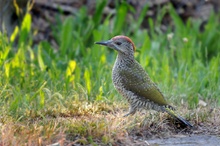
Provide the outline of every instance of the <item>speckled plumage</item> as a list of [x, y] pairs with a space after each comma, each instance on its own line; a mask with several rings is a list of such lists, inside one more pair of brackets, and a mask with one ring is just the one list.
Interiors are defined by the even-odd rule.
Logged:
[[[124, 47], [127, 51], [128, 49], [127, 54], [126, 54], [122, 52], [118, 52], [118, 55], [115, 62], [112, 72], [112, 78], [114, 86], [121, 95], [127, 99], [130, 104], [130, 107], [129, 112], [127, 115], [135, 113], [136, 110], [144, 108], [145, 109], [153, 109], [159, 111], [164, 111], [164, 106], [172, 107], [168, 105], [159, 89], [151, 80], [148, 75], [138, 62], [134, 59], [134, 53], [133, 49], [134, 45], [131, 41], [132, 40], [125, 38], [127, 37], [123, 37], [122, 36], [121, 41], [126, 42], [124, 43]], [[120, 39], [121, 38], [117, 36], [117, 38], [119, 38]], [[112, 39], [115, 40], [115, 37]]]
[[[163, 111], [163, 107], [161, 106], [166, 106], [167, 104], [162, 94], [156, 85], [152, 82], [147, 74], [136, 60], [129, 60], [123, 59], [118, 56], [115, 62], [112, 73], [112, 78], [114, 86], [121, 95], [127, 99], [130, 104], [130, 109], [129, 114], [133, 114], [137, 110], [142, 108], [147, 109], [153, 109], [159, 111]], [[157, 97], [159, 98], [154, 98]]]
[[134, 59], [134, 55], [135, 47], [133, 42], [128, 37], [124, 36], [116, 36], [110, 40], [102, 42], [97, 42], [97, 44], [104, 45], [116, 50], [118, 53], [112, 72], [112, 78], [114, 86], [121, 95], [127, 99], [130, 105], [129, 112], [125, 116], [132, 114], [134, 114], [137, 110], [142, 109], [152, 109], [158, 111], [167, 112], [182, 122], [186, 125], [192, 127], [192, 125], [181, 117], [173, 112], [174, 108], [167, 103], [163, 95], [157, 86], [151, 80], [148, 75], [138, 62]]

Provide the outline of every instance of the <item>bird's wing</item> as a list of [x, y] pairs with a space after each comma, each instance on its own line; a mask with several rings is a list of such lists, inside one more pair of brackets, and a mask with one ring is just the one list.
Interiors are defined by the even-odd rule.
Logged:
[[142, 100], [149, 100], [160, 105], [167, 105], [167, 103], [163, 95], [157, 86], [151, 80], [148, 75], [139, 63], [135, 62], [136, 66], [132, 66], [128, 69], [121, 72], [122, 77], [123, 75], [123, 79], [122, 81], [124, 86], [127, 90], [131, 91], [137, 95]]

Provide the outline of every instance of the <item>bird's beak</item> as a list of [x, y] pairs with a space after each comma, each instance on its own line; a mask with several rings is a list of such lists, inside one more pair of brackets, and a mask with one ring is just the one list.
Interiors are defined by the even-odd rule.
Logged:
[[106, 46], [110, 46], [110, 45], [112, 42], [112, 40], [106, 40], [108, 41], [95, 42], [95, 44], [103, 45]]

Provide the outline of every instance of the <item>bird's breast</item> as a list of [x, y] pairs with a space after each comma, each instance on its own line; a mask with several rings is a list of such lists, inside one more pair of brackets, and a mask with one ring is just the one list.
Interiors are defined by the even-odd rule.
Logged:
[[120, 75], [120, 70], [122, 69], [118, 68], [119, 67], [115, 64], [112, 71], [112, 79], [114, 86], [116, 86], [120, 85], [122, 81], [122, 77]]
[[[132, 75], [131, 68], [129, 66], [123, 65], [119, 65], [115, 64], [112, 71], [112, 76], [113, 84], [116, 86], [124, 86], [129, 83], [132, 79]], [[126, 75], [131, 75], [130, 77]]]

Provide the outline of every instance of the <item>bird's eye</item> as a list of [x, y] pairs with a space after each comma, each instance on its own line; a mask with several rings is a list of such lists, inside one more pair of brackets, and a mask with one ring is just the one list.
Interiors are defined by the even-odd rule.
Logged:
[[117, 45], [121, 45], [123, 43], [119, 42], [116, 42]]

